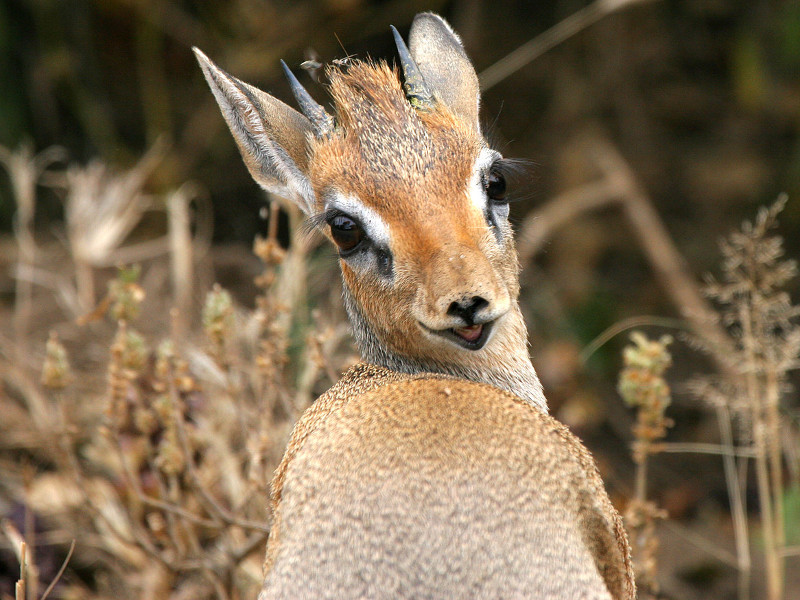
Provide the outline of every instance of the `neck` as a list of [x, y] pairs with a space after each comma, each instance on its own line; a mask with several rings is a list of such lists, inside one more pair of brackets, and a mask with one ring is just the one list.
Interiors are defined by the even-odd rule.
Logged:
[[504, 318], [502, 330], [495, 332], [495, 338], [481, 351], [482, 356], [466, 355], [467, 359], [461, 364], [444, 362], [433, 359], [413, 359], [392, 352], [381, 343], [359, 310], [348, 289], [344, 286], [344, 301], [353, 329], [354, 336], [362, 358], [366, 362], [404, 373], [439, 373], [488, 384], [510, 392], [546, 413], [548, 409], [541, 384], [530, 361], [527, 349], [527, 331], [519, 307], [515, 304], [513, 308]]

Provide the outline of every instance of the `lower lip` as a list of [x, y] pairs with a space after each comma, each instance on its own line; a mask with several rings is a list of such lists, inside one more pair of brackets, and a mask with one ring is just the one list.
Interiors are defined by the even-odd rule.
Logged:
[[459, 328], [454, 328], [443, 330], [435, 330], [422, 326], [426, 331], [443, 337], [465, 349], [475, 351], [482, 349], [489, 339], [495, 320], [481, 325]]
[[453, 333], [469, 343], [474, 343], [482, 336], [484, 326], [482, 325], [473, 325], [468, 327], [456, 328], [452, 329]]

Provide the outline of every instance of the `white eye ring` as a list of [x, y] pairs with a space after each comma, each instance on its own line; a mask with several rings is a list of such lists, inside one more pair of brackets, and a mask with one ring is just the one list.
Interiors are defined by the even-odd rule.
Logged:
[[468, 192], [473, 204], [482, 214], [488, 209], [487, 205], [490, 201], [487, 194], [485, 186], [485, 175], [492, 164], [502, 157], [497, 151], [487, 148], [483, 148], [478, 155], [474, 163], [470, 182], [469, 183]]
[[375, 210], [368, 206], [353, 194], [346, 195], [335, 190], [330, 196], [325, 206], [326, 211], [334, 210], [344, 213], [357, 222], [363, 229], [366, 236], [379, 246], [391, 247], [391, 238], [388, 225]]

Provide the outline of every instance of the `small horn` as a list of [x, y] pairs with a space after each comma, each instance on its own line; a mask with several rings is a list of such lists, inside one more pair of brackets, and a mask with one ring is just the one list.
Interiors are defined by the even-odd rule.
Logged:
[[433, 97], [425, 81], [423, 76], [411, 55], [409, 50], [396, 28], [392, 24], [391, 29], [394, 36], [397, 47], [404, 76], [404, 81], [403, 86], [407, 97], [410, 103], [416, 108], [429, 108], [433, 106], [434, 102]]
[[334, 120], [332, 116], [328, 114], [324, 107], [315, 101], [309, 93], [302, 85], [281, 58], [281, 63], [293, 93], [303, 114], [310, 120], [317, 136], [321, 137], [326, 135], [333, 131], [334, 125]]

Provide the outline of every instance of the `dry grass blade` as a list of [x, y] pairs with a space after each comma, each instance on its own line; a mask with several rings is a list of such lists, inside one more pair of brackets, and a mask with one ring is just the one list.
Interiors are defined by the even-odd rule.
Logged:
[[196, 186], [185, 184], [169, 195], [166, 202], [169, 225], [169, 234], [171, 265], [171, 275], [177, 316], [173, 321], [177, 338], [182, 340], [188, 327], [188, 320], [192, 314], [192, 305], [194, 274], [194, 256], [191, 235], [191, 219], [189, 205], [192, 197], [198, 194]]
[[480, 73], [479, 78], [481, 90], [485, 92], [540, 56], [552, 48], [587, 28], [609, 14], [636, 4], [653, 0], [596, 0], [595, 2], [581, 9], [533, 39], [519, 47]]
[[724, 445], [701, 443], [664, 442], [659, 445], [659, 452], [666, 453], [691, 453], [702, 454], [725, 455], [731, 454], [737, 457], [752, 458], [755, 456], [755, 452], [749, 447], [742, 447], [731, 449]]
[[24, 563], [25, 541], [22, 535], [19, 531], [9, 519], [3, 519], [0, 525], [2, 528], [4, 533], [11, 543], [12, 548], [16, 554], [18, 562]]
[[63, 575], [68, 565], [74, 551], [76, 543], [77, 542], [73, 539], [70, 545], [69, 551], [54, 579], [51, 582], [45, 590], [40, 600], [45, 600]]
[[680, 320], [662, 317], [650, 316], [639, 316], [622, 320], [609, 327], [588, 344], [580, 353], [580, 359], [582, 363], [586, 363], [596, 351], [613, 338], [627, 330], [638, 327], [647, 326], [654, 326], [679, 330], [686, 329], [686, 323]]
[[[28, 600], [29, 590], [36, 590], [36, 581], [30, 582], [31, 572], [31, 569], [35, 575], [35, 568], [29, 569], [29, 548], [22, 535], [9, 519], [3, 519], [0, 524], [7, 538], [10, 540], [12, 548], [16, 555], [19, 563], [20, 574], [15, 586], [15, 600]], [[33, 582], [33, 586], [28, 584]]]
[[16, 582], [15, 591], [16, 600], [27, 600], [28, 593], [27, 592], [28, 575], [27, 552], [27, 546], [25, 542], [21, 542], [19, 546], [19, 551], [20, 575], [19, 580]]
[[14, 233], [18, 244], [19, 254], [15, 276], [16, 280], [14, 320], [18, 358], [21, 359], [28, 354], [28, 336], [32, 311], [33, 291], [33, 272], [36, 266], [36, 245], [33, 228], [36, 208], [36, 187], [43, 173], [54, 163], [66, 159], [66, 153], [61, 147], [52, 147], [35, 156], [31, 144], [23, 144], [15, 153], [0, 145], [0, 164], [6, 168], [11, 181], [16, 210], [14, 221]]

